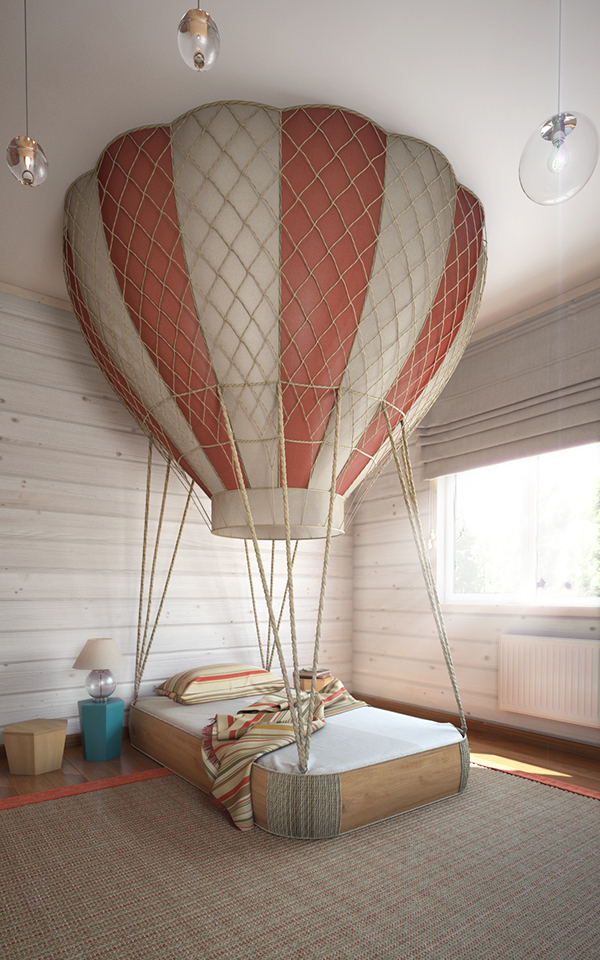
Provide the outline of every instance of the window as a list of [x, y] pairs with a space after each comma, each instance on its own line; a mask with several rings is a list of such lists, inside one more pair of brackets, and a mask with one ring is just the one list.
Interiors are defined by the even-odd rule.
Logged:
[[442, 478], [438, 482], [438, 523], [441, 535], [438, 547], [438, 576], [442, 598], [449, 603], [507, 603], [591, 606], [598, 603], [600, 595], [600, 444], [592, 444], [482, 468]]

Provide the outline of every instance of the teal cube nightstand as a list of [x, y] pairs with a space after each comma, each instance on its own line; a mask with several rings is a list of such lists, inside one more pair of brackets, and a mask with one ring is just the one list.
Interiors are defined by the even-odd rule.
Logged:
[[85, 759], [91, 761], [108, 760], [120, 757], [124, 711], [124, 701], [119, 698], [110, 698], [104, 701], [90, 699], [79, 701], [78, 706], [83, 750]]

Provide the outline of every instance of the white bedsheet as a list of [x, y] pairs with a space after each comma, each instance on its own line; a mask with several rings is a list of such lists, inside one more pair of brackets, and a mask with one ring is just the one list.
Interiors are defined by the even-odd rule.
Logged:
[[[435, 722], [382, 710], [369, 706], [365, 706], [327, 718], [325, 726], [312, 735], [308, 772], [312, 774], [339, 773], [459, 742], [463, 735], [453, 724]], [[179, 704], [169, 698], [154, 696], [139, 699], [135, 707], [195, 736], [200, 736], [203, 728], [219, 713], [235, 714], [245, 706], [255, 702], [258, 697], [242, 698], [189, 705]], [[269, 770], [291, 773], [299, 773], [296, 745], [292, 744], [260, 757], [256, 764]]]

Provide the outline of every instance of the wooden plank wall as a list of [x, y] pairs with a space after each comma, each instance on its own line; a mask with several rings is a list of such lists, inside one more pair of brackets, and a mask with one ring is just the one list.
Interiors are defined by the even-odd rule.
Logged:
[[[141, 543], [145, 493], [147, 442], [105, 382], [89, 352], [72, 313], [0, 292], [0, 725], [34, 717], [68, 717], [70, 734], [78, 731], [76, 701], [85, 696], [84, 675], [71, 666], [88, 636], [113, 636], [131, 667], [121, 675], [117, 694], [130, 702], [136, 637]], [[353, 690], [430, 709], [453, 710], [453, 702], [395, 472], [389, 466], [369, 491], [355, 519], [352, 534], [335, 540], [330, 564], [321, 657]], [[203, 662], [243, 659], [258, 663], [255, 628], [243, 550], [238, 542], [212, 537], [198, 513], [188, 522], [142, 692], [173, 672]], [[539, 611], [445, 607], [457, 674], [467, 715], [528, 730], [597, 743], [597, 730], [497, 710], [497, 641], [502, 631], [587, 637], [598, 623], [580, 612]], [[310, 660], [322, 544], [303, 543], [297, 564], [297, 600], [302, 658]], [[185, 493], [175, 487], [169, 496], [158, 582], [177, 531]], [[430, 486], [419, 481], [418, 453], [412, 450], [424, 527], [429, 528]], [[154, 469], [154, 520], [162, 481], [159, 463]], [[277, 578], [275, 594], [281, 596], [282, 578]]]
[[[71, 667], [87, 638], [111, 635], [129, 662], [115, 694], [129, 703], [132, 697], [148, 443], [97, 368], [73, 316], [67, 311], [0, 292], [0, 731], [7, 723], [38, 717], [68, 717], [68, 733], [78, 732], [77, 700], [85, 697], [85, 674]], [[186, 526], [142, 691], [147, 692], [171, 673], [201, 664], [237, 660], [260, 663], [243, 543], [212, 536], [196, 510]], [[352, 684], [352, 537], [335, 539], [330, 564], [320, 659], [348, 684]], [[321, 541], [301, 544], [297, 564], [296, 602], [301, 658], [310, 663], [320, 576]], [[160, 586], [177, 532], [186, 494], [177, 482], [168, 499], [157, 581]], [[164, 468], [157, 462], [154, 471], [152, 521], [156, 521]], [[283, 594], [282, 576], [275, 580], [275, 597]]]
[[[367, 494], [353, 522], [354, 589], [353, 684], [357, 692], [433, 710], [457, 712], [430, 608], [394, 464], [386, 468]], [[445, 621], [465, 714], [476, 719], [583, 742], [598, 743], [598, 729], [502, 711], [498, 708], [498, 651], [500, 634], [508, 632], [542, 636], [598, 637], [600, 624], [594, 610], [529, 609], [488, 606], [457, 607], [444, 604]], [[423, 528], [427, 537], [431, 528], [432, 501], [429, 482], [420, 480], [421, 471], [416, 444], [410, 446]]]

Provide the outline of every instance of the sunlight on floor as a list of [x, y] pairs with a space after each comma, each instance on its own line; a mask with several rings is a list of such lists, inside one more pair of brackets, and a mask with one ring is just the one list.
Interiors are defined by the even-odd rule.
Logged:
[[572, 775], [552, 769], [534, 765], [519, 761], [511, 761], [507, 758], [485, 753], [476, 753], [472, 752], [471, 756], [474, 762], [495, 767], [506, 770], [515, 770], [534, 775], [549, 776], [554, 778], [567, 780], [572, 779]]

